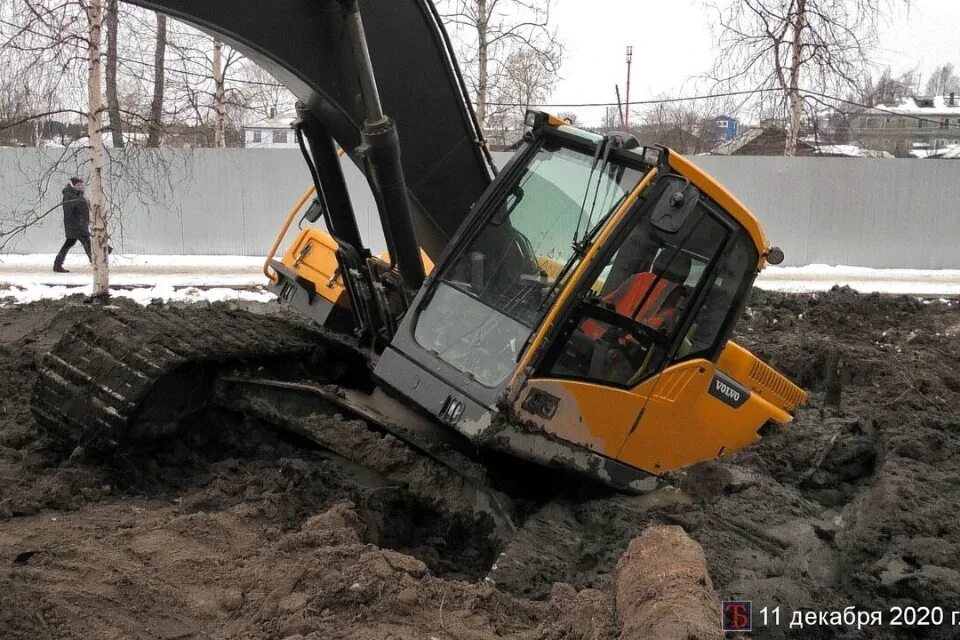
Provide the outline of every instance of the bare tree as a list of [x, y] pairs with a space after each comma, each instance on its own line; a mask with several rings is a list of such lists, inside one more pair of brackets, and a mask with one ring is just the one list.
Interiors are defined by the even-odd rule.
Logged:
[[895, 106], [904, 99], [916, 93], [917, 81], [917, 74], [912, 71], [904, 73], [898, 76], [893, 75], [891, 69], [886, 68], [875, 81], [870, 73], [866, 75], [861, 87], [852, 94], [851, 102], [859, 103], [867, 107], [872, 107], [882, 104], [890, 106]]
[[206, 146], [226, 146], [230, 144], [229, 136], [237, 131], [249, 111], [249, 88], [258, 89], [258, 84], [246, 77], [249, 69], [254, 66], [236, 50], [189, 27], [173, 22], [177, 29], [168, 28], [167, 51], [170, 61], [167, 65], [166, 88], [170, 110], [168, 116], [171, 122], [193, 127], [201, 134], [199, 144]]
[[715, 146], [718, 141], [712, 117], [718, 114], [718, 107], [714, 100], [674, 101], [665, 96], [659, 96], [660, 101], [649, 105], [640, 112], [641, 119], [640, 137], [647, 141], [665, 145], [681, 153], [691, 154], [706, 151]]
[[499, 115], [500, 108], [491, 108], [490, 97], [500, 94], [509, 77], [507, 62], [517, 50], [529, 50], [529, 59], [553, 77], [558, 73], [562, 57], [562, 45], [550, 25], [550, 0], [442, 0], [438, 3], [447, 26], [454, 32], [459, 46], [458, 58], [466, 81], [473, 94], [478, 120], [485, 128], [489, 118]]
[[806, 99], [816, 102], [822, 99], [817, 94], [840, 95], [856, 87], [867, 68], [875, 39], [877, 21], [888, 0], [728, 0], [722, 4], [709, 4], [718, 13], [719, 45], [714, 77], [718, 84], [763, 90], [777, 89], [776, 109], [786, 115], [787, 126], [784, 153], [789, 156], [796, 153]]
[[[71, 176], [86, 172], [90, 207], [93, 273], [93, 294], [97, 297], [107, 296], [109, 289], [109, 246], [108, 155], [104, 139], [104, 113], [108, 110], [104, 82], [104, 33], [109, 16], [102, 0], [14, 0], [17, 4], [10, 21], [15, 27], [11, 36], [2, 41], [3, 57], [23, 66], [22, 80], [34, 77], [55, 79], [47, 107], [38, 108], [38, 103], [28, 105], [17, 119], [0, 127], [16, 126], [18, 122], [37, 122], [54, 115], [79, 114], [85, 122], [86, 132], [84, 143], [68, 146], [48, 163], [45, 155], [35, 156], [41, 164], [30, 173], [37, 186], [37, 207], [3, 213], [0, 219], [0, 246], [5, 244], [58, 209], [59, 204], [46, 208], [44, 202], [52, 180], [63, 179], [64, 171], [69, 170]], [[110, 172], [116, 172], [137, 159], [118, 148], [118, 157], [110, 164]], [[119, 129], [120, 119], [114, 119]]]
[[102, 91], [101, 44], [102, 40], [103, 12], [101, 0], [87, 0], [85, 10], [88, 22], [88, 43], [87, 50], [88, 72], [88, 132], [90, 143], [90, 198], [91, 232], [94, 276], [93, 297], [103, 297], [109, 295], [108, 236], [106, 220], [106, 194], [104, 184], [104, 159], [105, 153], [102, 132], [103, 95]]
[[147, 147], [159, 147], [161, 142], [164, 98], [165, 68], [165, 62], [167, 35], [167, 17], [157, 12], [156, 17], [157, 22], [154, 55], [153, 78], [153, 87], [151, 104], [148, 119], [148, 128]]
[[213, 103], [214, 117], [214, 147], [226, 147], [224, 129], [226, 116], [225, 109], [225, 90], [223, 64], [223, 43], [214, 38], [213, 42], [212, 77], [214, 85]]
[[121, 116], [117, 85], [119, 12], [118, 0], [107, 0], [104, 19], [107, 31], [106, 61], [105, 59], [106, 100], [113, 146], [118, 149], [124, 147], [123, 126]]
[[960, 80], [952, 63], [945, 63], [944, 65], [937, 67], [926, 83], [926, 92], [928, 96], [942, 96], [947, 94], [960, 92]]
[[504, 107], [488, 117], [488, 129], [491, 134], [491, 143], [509, 144], [521, 135], [526, 111], [534, 104], [541, 102], [550, 94], [557, 80], [557, 74], [541, 64], [536, 53], [531, 49], [523, 48], [512, 51], [504, 64], [503, 77], [497, 88], [496, 102], [501, 105], [516, 105], [508, 107]]
[[605, 108], [601, 123], [601, 127], [602, 131], [607, 132], [616, 130], [622, 128], [622, 120], [621, 109], [614, 106], [609, 106]]

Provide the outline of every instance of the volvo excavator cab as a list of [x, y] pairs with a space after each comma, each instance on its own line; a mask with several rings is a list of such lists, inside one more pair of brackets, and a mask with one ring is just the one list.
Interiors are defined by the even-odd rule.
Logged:
[[[378, 380], [469, 437], [538, 462], [578, 469], [619, 487], [639, 486], [643, 479], [736, 450], [753, 441], [768, 422], [785, 423], [804, 393], [729, 339], [769, 247], [755, 218], [717, 183], [680, 156], [660, 147], [643, 147], [621, 133], [602, 136], [578, 130], [546, 114], [532, 112], [524, 144], [476, 205], [463, 231], [441, 259], [375, 368]], [[776, 378], [766, 382], [734, 377], [761, 365]]]

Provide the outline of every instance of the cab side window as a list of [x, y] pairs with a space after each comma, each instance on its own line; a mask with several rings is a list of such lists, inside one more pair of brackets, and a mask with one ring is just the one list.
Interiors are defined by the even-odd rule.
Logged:
[[717, 269], [717, 275], [679, 349], [674, 360], [685, 360], [697, 357], [711, 357], [721, 341], [725, 341], [730, 323], [728, 321], [738, 308], [737, 297], [745, 283], [756, 269], [758, 254], [752, 243], [746, 235], [742, 233], [737, 238], [731, 250], [721, 261]]

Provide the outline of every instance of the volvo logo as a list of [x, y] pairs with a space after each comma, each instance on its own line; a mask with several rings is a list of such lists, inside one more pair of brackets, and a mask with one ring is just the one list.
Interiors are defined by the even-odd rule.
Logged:
[[719, 380], [717, 380], [716, 383], [717, 389], [720, 393], [729, 398], [735, 402], [739, 402], [741, 397], [741, 393]]
[[744, 404], [750, 396], [750, 392], [731, 378], [722, 373], [717, 371], [712, 380], [709, 389], [709, 394], [730, 406], [734, 408], [738, 408]]

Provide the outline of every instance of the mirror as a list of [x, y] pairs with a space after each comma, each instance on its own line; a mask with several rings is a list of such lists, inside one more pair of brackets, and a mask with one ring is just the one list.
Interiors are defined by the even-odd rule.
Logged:
[[309, 223], [314, 223], [322, 217], [323, 213], [323, 209], [318, 198], [314, 198], [304, 215], [304, 217]]

